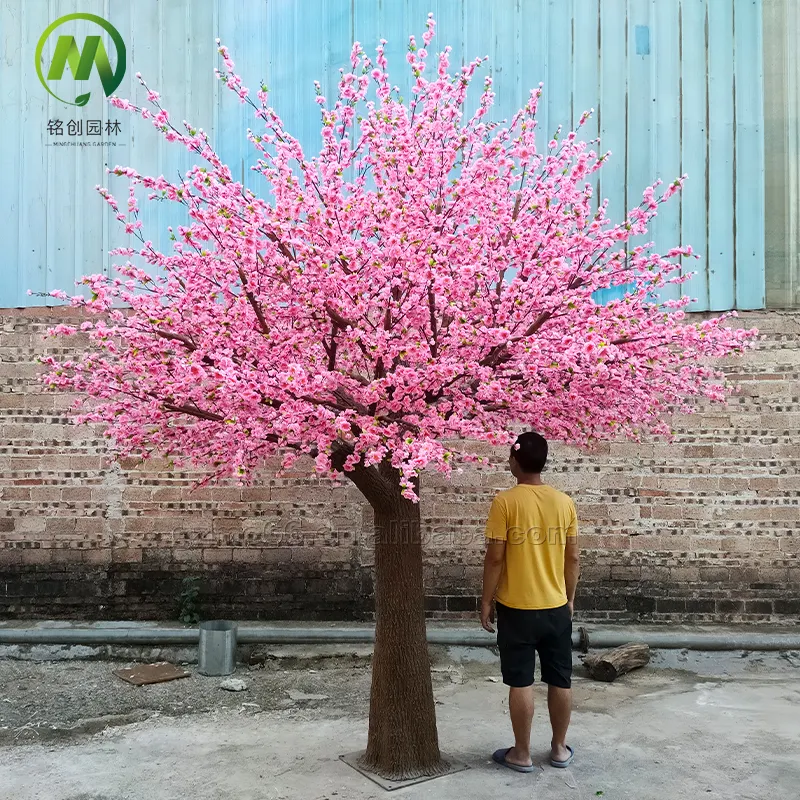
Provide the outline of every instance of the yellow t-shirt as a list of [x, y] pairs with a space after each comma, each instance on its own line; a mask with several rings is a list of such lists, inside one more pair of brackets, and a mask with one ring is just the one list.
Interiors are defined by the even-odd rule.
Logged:
[[519, 609], [543, 609], [560, 607], [567, 603], [564, 569], [566, 538], [577, 536], [577, 519], [575, 505], [567, 495], [548, 485], [520, 484], [513, 488], [498, 493], [493, 500], [486, 527], [486, 538], [506, 541], [504, 566], [496, 593], [496, 600], [506, 606]]

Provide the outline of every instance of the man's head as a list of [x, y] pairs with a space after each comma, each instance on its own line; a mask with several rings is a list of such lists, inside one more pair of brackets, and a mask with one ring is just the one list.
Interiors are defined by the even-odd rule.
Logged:
[[536, 432], [526, 432], [519, 436], [511, 450], [509, 461], [511, 471], [515, 478], [519, 479], [524, 477], [541, 473], [544, 468], [548, 454], [548, 445], [546, 439]]

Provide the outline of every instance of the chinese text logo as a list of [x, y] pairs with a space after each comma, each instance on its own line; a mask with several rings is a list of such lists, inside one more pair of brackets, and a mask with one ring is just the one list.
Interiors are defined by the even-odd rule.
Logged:
[[[66, 67], [69, 66], [74, 80], [86, 80], [90, 78], [93, 66], [96, 66], [106, 96], [112, 94], [122, 81], [126, 68], [126, 48], [121, 36], [109, 22], [98, 16], [86, 13], [76, 13], [60, 17], [45, 30], [40, 38], [36, 48], [35, 59], [37, 74], [41, 83], [50, 94], [60, 101], [72, 105], [85, 106], [91, 96], [89, 92], [77, 96], [73, 102], [60, 98], [50, 87], [47, 82], [61, 80]], [[108, 56], [100, 36], [90, 35], [86, 37], [82, 52], [79, 48], [74, 37], [69, 35], [59, 35], [53, 54], [53, 58], [45, 79], [42, 68], [42, 53], [46, 42], [55, 29], [67, 22], [80, 19], [95, 23], [108, 33], [116, 48], [116, 70], [112, 72]]]

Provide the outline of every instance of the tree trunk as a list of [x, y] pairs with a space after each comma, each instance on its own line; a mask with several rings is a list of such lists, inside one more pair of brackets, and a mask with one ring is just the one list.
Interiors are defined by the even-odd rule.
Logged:
[[387, 779], [400, 780], [433, 775], [446, 771], [448, 765], [440, 759], [431, 676], [426, 637], [419, 506], [401, 497], [398, 474], [383, 464], [379, 471], [382, 480], [377, 486], [362, 475], [354, 476], [354, 480], [373, 506], [375, 525], [375, 579], [376, 631], [373, 657], [368, 742], [366, 751], [361, 760], [362, 765]]
[[618, 677], [634, 669], [639, 668], [647, 664], [650, 658], [650, 650], [648, 645], [639, 643], [631, 643], [596, 654], [587, 655], [583, 659], [584, 665], [593, 679], [605, 682], [612, 682]]

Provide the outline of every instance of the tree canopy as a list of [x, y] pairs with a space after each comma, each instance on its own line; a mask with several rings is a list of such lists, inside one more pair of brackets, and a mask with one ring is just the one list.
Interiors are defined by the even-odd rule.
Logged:
[[[224, 45], [220, 79], [254, 110], [259, 130], [249, 132], [266, 190], [261, 197], [235, 179], [202, 130], [175, 127], [156, 92], [148, 91], [149, 109], [113, 97], [113, 104], [150, 120], [165, 137], [196, 152], [199, 163], [177, 181], [120, 167], [109, 171], [130, 181], [127, 207], [99, 188], [136, 245], [113, 253], [125, 259], [115, 276], [91, 275], [83, 279], [91, 294], [70, 299], [90, 313], [80, 325], [91, 345], [76, 361], [47, 357], [49, 385], [78, 391], [91, 400], [78, 419], [107, 423], [108, 434], [124, 454], [157, 452], [205, 466], [211, 476], [249, 476], [266, 458], [281, 452], [285, 466], [307, 453], [323, 475], [389, 462], [399, 472], [404, 495], [416, 500], [415, 477], [424, 466], [448, 472], [475, 440], [508, 444], [521, 425], [581, 446], [612, 437], [668, 433], [667, 414], [690, 410], [697, 397], [722, 401], [730, 388], [710, 360], [741, 352], [754, 343], [756, 332], [728, 328], [721, 317], [691, 321], [684, 312], [690, 298], [660, 302], [659, 291], [688, 277], [680, 262], [693, 254], [687, 245], [659, 255], [641, 241], [660, 204], [680, 190], [684, 178], [646, 188], [641, 203], [616, 224], [593, 196], [591, 177], [608, 158], [577, 132], [558, 133], [537, 150], [539, 86], [510, 121], [491, 122], [492, 81], [487, 77], [476, 111], [467, 113], [466, 94], [482, 58], [450, 72], [448, 47], [433, 59], [428, 53], [435, 27], [431, 16], [420, 47], [412, 36], [407, 56], [414, 83], [408, 103], [390, 83], [383, 40], [372, 59], [357, 42], [332, 104], [316, 88], [321, 114], [321, 149], [311, 157], [285, 128], [263, 84], [254, 96], [245, 88]], [[160, 252], [145, 235], [139, 213], [140, 186], [151, 199], [185, 205], [189, 223], [173, 231], [172, 251]], [[597, 290], [625, 286], [620, 299], [597, 303]], [[58, 325], [55, 334], [74, 334], [76, 326]]]

